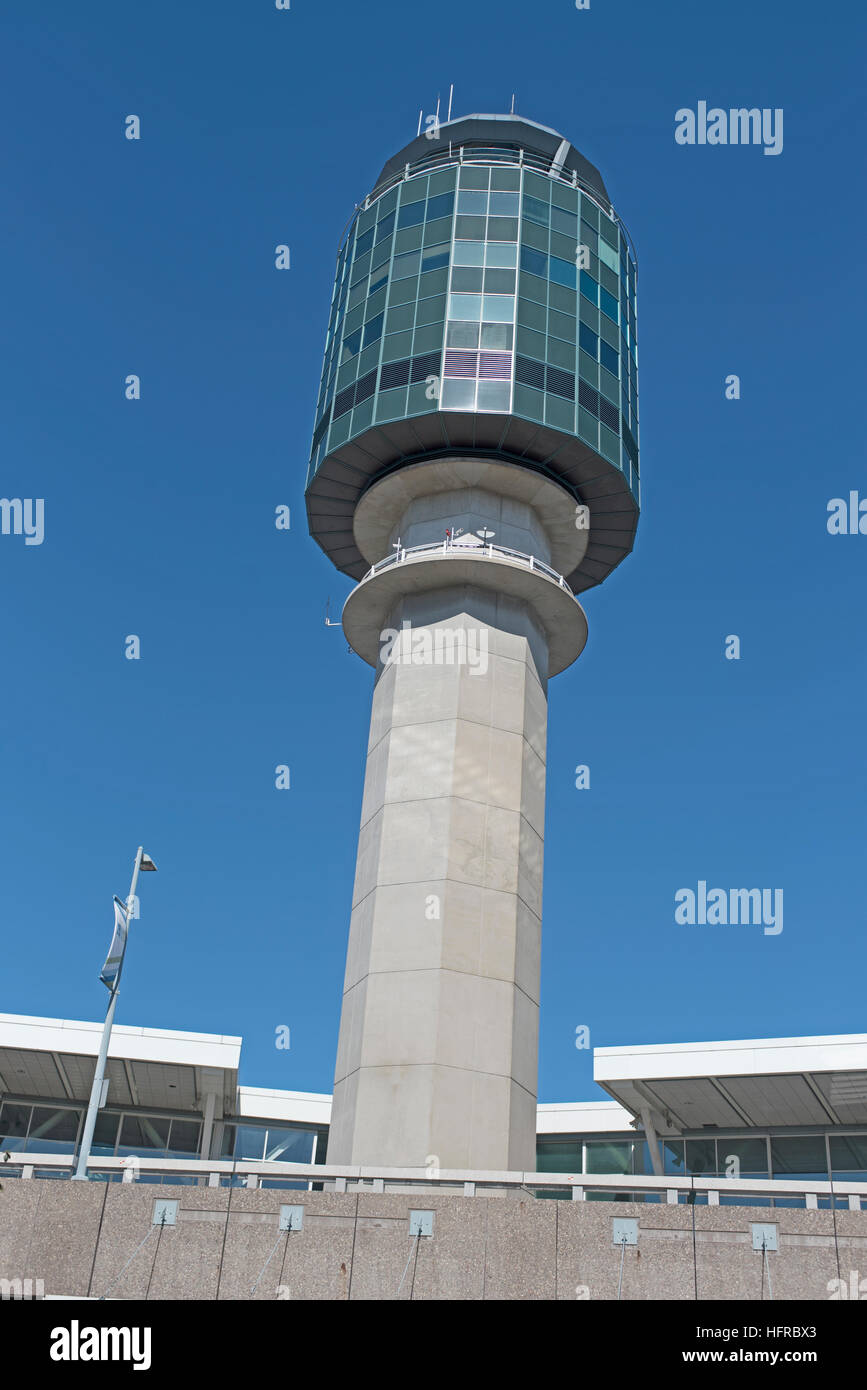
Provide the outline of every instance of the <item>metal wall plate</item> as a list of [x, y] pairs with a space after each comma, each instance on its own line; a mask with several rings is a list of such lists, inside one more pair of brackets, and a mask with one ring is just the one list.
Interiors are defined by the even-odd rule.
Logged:
[[434, 1224], [434, 1211], [410, 1210], [410, 1217], [409, 1232], [410, 1236], [432, 1236]]
[[764, 1248], [768, 1251], [778, 1251], [777, 1238], [778, 1226], [772, 1223], [751, 1223], [752, 1241], [752, 1249], [760, 1251]]
[[170, 1199], [155, 1199], [153, 1209], [153, 1224], [160, 1226], [172, 1226], [176, 1225], [179, 1201]]
[[279, 1230], [284, 1231], [300, 1231], [303, 1226], [303, 1219], [304, 1207], [296, 1204], [281, 1204], [280, 1213]]
[[638, 1242], [638, 1219], [631, 1219], [617, 1218], [612, 1220], [613, 1238], [613, 1244], [617, 1246], [625, 1245], [630, 1246], [636, 1246]]

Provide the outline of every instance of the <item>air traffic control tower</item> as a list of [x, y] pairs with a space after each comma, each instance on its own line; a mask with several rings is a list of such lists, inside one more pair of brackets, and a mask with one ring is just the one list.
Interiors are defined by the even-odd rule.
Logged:
[[517, 116], [475, 115], [450, 121], [420, 136], [389, 159], [352, 221], [339, 251], [306, 493], [310, 532], [338, 568], [357, 582], [342, 611], [345, 638], [376, 671], [336, 1070], [329, 1159], [344, 1163], [510, 1171], [534, 1168], [548, 679], [573, 663], [585, 645], [588, 624], [575, 594], [604, 580], [632, 548], [639, 508], [635, 258], [597, 169], [555, 131]]

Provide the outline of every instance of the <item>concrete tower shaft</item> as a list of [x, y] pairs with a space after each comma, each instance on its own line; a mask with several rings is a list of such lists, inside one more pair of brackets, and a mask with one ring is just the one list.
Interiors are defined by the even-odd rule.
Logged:
[[350, 595], [344, 610], [344, 632], [355, 650], [377, 668], [353, 903], [329, 1153], [340, 1161], [420, 1167], [433, 1160], [445, 1168], [532, 1168], [535, 1132], [548, 675], [573, 661], [587, 640], [585, 614], [549, 560], [576, 554], [587, 539], [574, 525], [575, 501], [558, 486], [509, 465], [459, 458], [419, 464], [375, 484], [355, 516], [360, 549], [390, 548]]
[[[498, 596], [486, 586], [457, 584], [400, 600], [390, 616], [395, 627], [409, 634], [405, 654], [381, 670], [374, 695], [329, 1148], [339, 1161], [421, 1167], [432, 1160], [446, 1168], [531, 1168], [535, 1133], [546, 721], [545, 638], [525, 601]], [[420, 638], [435, 652], [436, 632], [447, 628], [451, 652], [464, 650], [474, 662], [411, 665]]]
[[338, 567], [358, 581], [343, 609], [343, 627], [351, 647], [376, 671], [328, 1155], [341, 1162], [492, 1170], [532, 1168], [535, 1133], [548, 678], [571, 665], [586, 644], [587, 622], [574, 593], [600, 582], [631, 550], [638, 513], [636, 268], [627, 234], [612, 209], [599, 172], [554, 131], [517, 117], [479, 116], [449, 122], [432, 141], [421, 136], [390, 160], [356, 216], [339, 255], [306, 494], [311, 533]]

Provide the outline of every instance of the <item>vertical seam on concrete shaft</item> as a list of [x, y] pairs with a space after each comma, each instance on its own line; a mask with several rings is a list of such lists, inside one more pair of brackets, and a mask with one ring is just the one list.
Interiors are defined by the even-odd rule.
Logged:
[[352, 1244], [350, 1258], [350, 1262], [349, 1279], [347, 1293], [347, 1301], [351, 1301], [351, 1288], [354, 1269], [354, 1259], [358, 1219], [360, 1196], [360, 1192], [357, 1190]]
[[165, 1223], [163, 1221], [158, 1228], [158, 1235], [147, 1286], [144, 1301], [148, 1301], [154, 1273], [155, 1267]]
[[832, 1177], [830, 1185], [831, 1191], [830, 1199], [833, 1228], [833, 1237], [838, 1280], [841, 1278], [839, 1245], [836, 1216], [836, 1198], [834, 1190], [834, 1182]]
[[555, 1282], [555, 1301], [558, 1301], [559, 1293], [558, 1275], [559, 1269], [559, 1202], [555, 1202], [555, 1262], [554, 1266]]
[[109, 1184], [107, 1180], [104, 1185], [103, 1201], [101, 1205], [97, 1232], [90, 1272], [86, 1293], [87, 1297], [91, 1297], [96, 1262], [103, 1224]]
[[694, 1300], [698, 1302], [697, 1256], [697, 1248], [695, 1206], [696, 1191], [694, 1185], [694, 1177], [693, 1175], [691, 1188], [692, 1226], [692, 1239], [694, 1271]]
[[[24, 1265], [25, 1269], [29, 1267], [31, 1253], [34, 1235], [42, 1202], [42, 1197], [43, 1193], [42, 1189], [37, 1188], [37, 1200], [33, 1219], [29, 1227]], [[32, 1178], [26, 1181], [36, 1182], [40, 1180]], [[16, 1179], [16, 1181], [25, 1181], [24, 1179]]]
[[486, 1300], [487, 1251], [488, 1241], [488, 1222], [490, 1198], [485, 1197], [485, 1224], [483, 1254], [483, 1274], [482, 1301]]
[[285, 1266], [286, 1256], [288, 1252], [289, 1236], [291, 1232], [291, 1220], [286, 1232], [286, 1241], [284, 1247], [278, 1279], [278, 1296], [279, 1294], [279, 1289], [283, 1287], [283, 1277]]
[[218, 1268], [217, 1282], [215, 1296], [215, 1301], [219, 1300], [221, 1282], [225, 1250], [227, 1238], [232, 1197], [234, 1189], [230, 1184], [226, 1213], [226, 1218]]
[[414, 1261], [409, 1296], [409, 1301], [413, 1301], [414, 1287], [417, 1270], [419, 1249], [421, 1244], [421, 1236], [419, 1232], [416, 1238], [415, 1260]]

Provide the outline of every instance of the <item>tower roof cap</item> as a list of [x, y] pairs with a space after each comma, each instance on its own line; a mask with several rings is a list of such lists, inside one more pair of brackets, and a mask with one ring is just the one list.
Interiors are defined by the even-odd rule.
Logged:
[[575, 172], [580, 180], [599, 193], [609, 205], [609, 198], [600, 171], [555, 130], [521, 116], [506, 114], [472, 114], [440, 123], [438, 137], [432, 139], [425, 133], [418, 136], [386, 162], [377, 180], [377, 186], [401, 174], [406, 165], [451, 146], [491, 148], [501, 146], [532, 151], [550, 160], [564, 171]]

